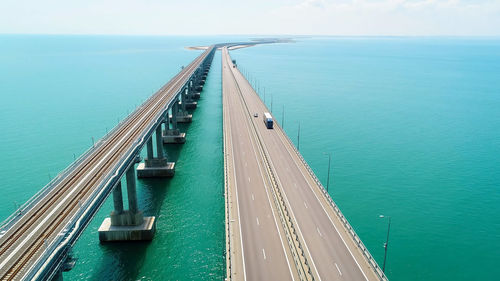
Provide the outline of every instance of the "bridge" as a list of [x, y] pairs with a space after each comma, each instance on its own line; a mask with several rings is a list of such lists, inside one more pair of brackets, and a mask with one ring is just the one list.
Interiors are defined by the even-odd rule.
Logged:
[[232, 62], [227, 48], [222, 49], [223, 98], [225, 185], [226, 196], [227, 270], [228, 279], [235, 280], [387, 280], [382, 271], [286, 134], [274, 118], [274, 129], [268, 129], [262, 119], [263, 112], [270, 112], [250, 84]]
[[[191, 122], [191, 117], [186, 108], [197, 106], [195, 100], [199, 96], [216, 50], [216, 46], [211, 46], [147, 100], [112, 130], [2, 223], [0, 230], [0, 279], [5, 280], [48, 280], [59, 277], [61, 272], [68, 263], [68, 252], [109, 195], [113, 194], [114, 210], [99, 228], [99, 237], [101, 241], [127, 240], [152, 240], [155, 230], [155, 217], [145, 217], [138, 208], [136, 193], [136, 176], [135, 165], [139, 160], [139, 154], [143, 147], [147, 146], [147, 158], [137, 166], [137, 175], [141, 177], [164, 176], [173, 176], [175, 169], [175, 163], [169, 162], [162, 150], [163, 143], [181, 142], [185, 141], [185, 134], [178, 131], [177, 122]], [[129, 210], [124, 210], [123, 205], [121, 179], [126, 174], [128, 202]], [[156, 155], [154, 155], [153, 134], [156, 147]]]
[[[187, 136], [176, 127], [179, 122], [191, 122], [192, 116], [187, 111], [196, 107], [216, 49], [222, 49], [224, 156], [227, 280], [387, 280], [382, 271], [300, 154], [276, 121], [273, 129], [267, 129], [261, 119], [263, 113], [269, 111], [230, 58], [228, 49], [278, 41], [269, 40], [260, 42], [227, 43], [204, 47], [205, 51], [82, 155], [0, 225], [0, 279], [5, 280], [48, 280], [62, 278], [61, 272], [73, 266], [70, 250], [107, 198], [112, 194], [113, 210], [99, 228], [99, 238], [101, 242], [116, 241], [152, 240], [156, 229], [156, 217], [144, 215], [138, 207], [136, 192], [136, 177], [172, 177], [175, 173], [175, 163], [169, 161], [163, 151], [163, 144], [184, 143]], [[121, 178], [126, 177], [128, 210], [124, 209]], [[146, 146], [147, 156], [143, 162], [139, 153]]]

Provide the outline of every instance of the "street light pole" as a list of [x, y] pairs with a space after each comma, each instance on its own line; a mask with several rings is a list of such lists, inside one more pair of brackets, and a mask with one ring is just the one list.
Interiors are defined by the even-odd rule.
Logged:
[[273, 109], [273, 96], [271, 91], [271, 114], [273, 112], [272, 107]]
[[[385, 269], [387, 253], [389, 238], [391, 222], [391, 218], [390, 216], [386, 217], [389, 219], [387, 233], [386, 243], [385, 241], [384, 246], [385, 251], [384, 256], [383, 268], [382, 269], [385, 274]], [[380, 218], [384, 218], [384, 215], [380, 215]]]
[[297, 143], [297, 150], [300, 151], [300, 120], [298, 124], [298, 128]]
[[329, 159], [328, 163], [328, 167], [327, 182], [327, 187], [326, 189], [328, 194], [329, 192], [329, 188], [330, 174], [331, 157], [331, 153], [325, 153], [323, 154], [328, 155], [328, 159]]

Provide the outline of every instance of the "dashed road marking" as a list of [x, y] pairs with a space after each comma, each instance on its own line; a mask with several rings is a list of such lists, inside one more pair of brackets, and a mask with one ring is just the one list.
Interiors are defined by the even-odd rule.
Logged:
[[256, 218], [257, 225], [261, 225], [260, 224], [258, 217], [256, 217]]
[[322, 238], [322, 233], [320, 232], [319, 227], [317, 227], [317, 231]]
[[266, 256], [264, 248], [262, 250], [264, 260], [265, 258], [266, 260]]
[[335, 265], [341, 277], [342, 275], [341, 269], [340, 271], [338, 264], [337, 266], [337, 264], [336, 262]]

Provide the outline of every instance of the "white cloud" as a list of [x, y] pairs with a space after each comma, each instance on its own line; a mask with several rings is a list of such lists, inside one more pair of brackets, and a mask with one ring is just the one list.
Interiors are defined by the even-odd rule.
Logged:
[[140, 34], [307, 34], [344, 35], [500, 35], [500, 0], [255, 0], [251, 1], [237, 0], [230, 1], [222, 0], [192, 0], [188, 1], [158, 0], [139, 1], [135, 0], [48, 0], [44, 1], [30, 0], [1, 0], [0, 9], [0, 33], [47, 33]]
[[471, 1], [449, 0], [323, 0], [305, 0], [297, 4], [285, 6], [273, 11], [273, 15], [289, 26], [295, 26], [295, 30], [305, 34], [360, 35], [500, 35], [500, 1], [496, 0]]

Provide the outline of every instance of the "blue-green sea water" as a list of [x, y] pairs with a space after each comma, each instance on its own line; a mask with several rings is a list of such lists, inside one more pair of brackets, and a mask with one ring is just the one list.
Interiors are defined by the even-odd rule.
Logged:
[[[495, 280], [500, 273], [500, 172], [500, 38], [337, 38], [302, 38], [295, 43], [266, 45], [232, 51], [232, 56], [258, 89], [275, 116], [295, 143], [300, 122], [300, 151], [326, 186], [328, 158], [324, 153], [332, 152], [332, 176], [329, 189], [331, 194], [378, 262], [382, 265], [387, 222], [379, 214], [392, 217], [386, 272], [391, 280]], [[3, 160], [0, 164], [0, 219], [5, 218], [59, 172], [92, 144], [92, 137], [99, 138], [200, 53], [184, 49], [185, 46], [245, 40], [245, 37], [132, 37], [110, 36], [40, 36], [0, 35], [0, 154]], [[69, 280], [223, 280], [225, 274], [221, 88], [220, 57], [217, 53], [192, 124], [184, 127], [188, 140], [183, 146], [164, 146], [168, 155], [177, 162], [175, 177], [170, 180], [138, 180], [139, 207], [148, 215], [158, 217], [157, 235], [151, 243], [98, 244], [97, 228], [112, 209], [111, 199], [106, 202], [75, 246], [73, 253], [78, 260], [75, 268], [63, 276]]]

